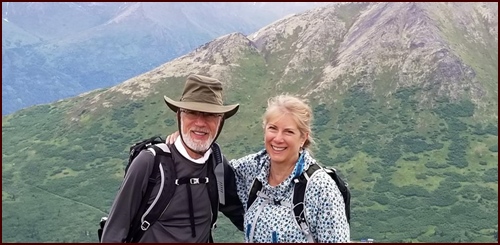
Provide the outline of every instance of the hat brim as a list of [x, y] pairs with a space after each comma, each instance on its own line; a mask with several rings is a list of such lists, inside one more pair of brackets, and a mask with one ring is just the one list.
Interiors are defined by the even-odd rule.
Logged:
[[231, 117], [237, 112], [239, 108], [239, 104], [223, 106], [221, 106], [210, 104], [195, 102], [185, 102], [175, 101], [171, 99], [164, 95], [164, 100], [167, 105], [172, 111], [177, 112], [179, 108], [191, 110], [196, 111], [211, 113], [223, 113], [226, 120]]

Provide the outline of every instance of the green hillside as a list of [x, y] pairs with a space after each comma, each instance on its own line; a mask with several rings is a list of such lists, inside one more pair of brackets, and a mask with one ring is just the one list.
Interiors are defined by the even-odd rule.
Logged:
[[[361, 87], [352, 87], [340, 103], [319, 103], [311, 99], [315, 114], [314, 135], [318, 143], [314, 153], [322, 164], [336, 166], [352, 187], [352, 240], [369, 237], [379, 241], [479, 241], [486, 242], [493, 241], [497, 230], [498, 208], [498, 129], [494, 122], [479, 124], [473, 119], [475, 105], [469, 101], [451, 102], [446, 99], [436, 99], [437, 105], [434, 109], [421, 108], [413, 97], [422, 90], [417, 88], [400, 90], [389, 98], [376, 97], [364, 92]], [[95, 232], [98, 220], [109, 208], [122, 178], [128, 146], [138, 140], [156, 134], [164, 135], [177, 129], [173, 114], [165, 106], [160, 92], [137, 101], [131, 100], [122, 95], [97, 91], [88, 95], [48, 105], [33, 107], [3, 118], [2, 123], [2, 238], [4, 242], [22, 241], [91, 242], [97, 239]], [[234, 158], [259, 150], [262, 146], [262, 134], [260, 116], [264, 110], [266, 98], [278, 92], [272, 89], [270, 76], [256, 55], [249, 55], [248, 63], [234, 71], [233, 86], [227, 93], [227, 103], [239, 102], [242, 106], [239, 113], [227, 122], [219, 140], [227, 157]], [[155, 89], [173, 97], [181, 91], [184, 79], [179, 77], [159, 83]], [[217, 234], [220, 241], [241, 241], [242, 235], [223, 219]], [[90, 108], [86, 106], [94, 95], [99, 93], [108, 97], [113, 107]], [[391, 107], [383, 106], [391, 100]]]

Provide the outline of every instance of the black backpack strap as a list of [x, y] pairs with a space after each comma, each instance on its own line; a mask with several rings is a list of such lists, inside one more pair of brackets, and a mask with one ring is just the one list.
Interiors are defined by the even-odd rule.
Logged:
[[[218, 146], [215, 142], [212, 146], [213, 152], [207, 164], [207, 175], [205, 178], [191, 177], [183, 177], [176, 180], [175, 183], [177, 185], [186, 184], [187, 186], [188, 203], [191, 231], [192, 237], [196, 237], [196, 233], [194, 215], [194, 209], [193, 205], [191, 185], [202, 184], [207, 184], [207, 188], [211, 205], [212, 215], [211, 226], [211, 230], [209, 236], [209, 242], [213, 242], [212, 231], [215, 226], [218, 215], [219, 202], [219, 198], [217, 198], [218, 190], [220, 188], [217, 187], [218, 181], [213, 181], [216, 180], [215, 166], [222, 163], [222, 157]], [[223, 175], [218, 178], [222, 178], [222, 184], [224, 183], [223, 179], [225, 175]]]
[[294, 189], [292, 203], [294, 204], [293, 209], [296, 219], [298, 224], [301, 225], [302, 222], [306, 222], [304, 211], [304, 202], [305, 190], [309, 177], [313, 175], [315, 171], [321, 168], [318, 164], [310, 165], [306, 172], [302, 174], [298, 177], [294, 179], [295, 184]]
[[225, 204], [225, 185], [224, 181], [225, 177], [223, 163], [222, 165], [223, 157], [219, 145], [215, 142], [211, 145], [212, 153], [212, 161], [208, 161], [208, 166], [207, 170], [209, 179], [216, 180], [208, 183], [208, 189], [209, 197], [211, 204], [212, 212], [211, 229], [209, 237], [209, 243], [213, 243], [213, 236], [212, 231], [216, 228], [216, 224], [218, 216], [219, 208], [219, 204]]
[[309, 179], [317, 170], [322, 168], [318, 164], [314, 164], [309, 166], [307, 170], [299, 176], [292, 180], [295, 182], [292, 202], [294, 206], [293, 207], [294, 214], [298, 225], [299, 225], [305, 234], [309, 242], [315, 242], [310, 231], [305, 217], [304, 206], [304, 199], [306, 186]]
[[262, 188], [262, 184], [258, 179], [254, 179], [252, 186], [250, 190], [248, 199], [247, 204], [247, 211], [256, 199], [257, 197], [257, 192], [261, 190]]
[[223, 164], [223, 158], [219, 145], [215, 142], [214, 142], [211, 147], [212, 151], [212, 155], [213, 163], [212, 167], [214, 171], [215, 177], [217, 182], [217, 186], [219, 202], [220, 204], [225, 205], [225, 170]]
[[325, 170], [335, 182], [341, 193], [344, 201], [345, 207], [345, 212], [348, 223], [350, 224], [350, 199], [351, 195], [348, 187], [348, 183], [346, 182], [339, 176], [334, 168], [325, 168]]
[[[128, 235], [125, 242], [138, 242], [150, 226], [157, 221], [161, 214], [168, 205], [174, 193], [176, 174], [175, 167], [172, 160], [170, 152], [165, 152], [160, 148], [155, 145], [151, 146], [155, 151], [155, 155], [154, 166], [148, 182], [148, 186], [142, 200], [141, 207], [134, 218]], [[153, 188], [156, 184], [158, 175], [160, 171], [160, 166], [161, 162], [166, 163], [163, 165], [166, 169], [162, 171], [165, 172], [164, 181], [164, 185], [160, 187], [159, 197], [156, 201], [156, 203], [152, 202], [152, 206], [147, 204]]]
[[176, 179], [175, 184], [177, 185], [186, 184], [187, 186], [188, 199], [188, 203], [190, 218], [191, 229], [192, 233], [192, 237], [196, 237], [196, 233], [194, 219], [194, 210], [193, 205], [192, 194], [191, 185], [202, 184], [207, 184], [209, 183], [209, 179], [208, 177], [202, 178], [183, 177], [181, 177], [183, 178]]
[[236, 174], [225, 157], [224, 156], [222, 166], [217, 166], [216, 169], [220, 167], [224, 167], [224, 186], [225, 204], [219, 203], [219, 212], [221, 212], [235, 225], [238, 230], [243, 231], [244, 215], [244, 210], [245, 208], [238, 195], [238, 190], [236, 180]]

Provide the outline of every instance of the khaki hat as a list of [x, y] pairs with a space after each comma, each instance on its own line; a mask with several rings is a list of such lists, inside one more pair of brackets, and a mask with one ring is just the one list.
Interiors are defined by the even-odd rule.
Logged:
[[180, 101], [175, 101], [165, 96], [164, 97], [165, 102], [172, 111], [177, 112], [179, 108], [210, 113], [223, 113], [225, 119], [229, 118], [237, 112], [239, 108], [239, 104], [231, 105], [223, 105], [222, 94], [222, 84], [218, 79], [200, 75], [188, 75]]

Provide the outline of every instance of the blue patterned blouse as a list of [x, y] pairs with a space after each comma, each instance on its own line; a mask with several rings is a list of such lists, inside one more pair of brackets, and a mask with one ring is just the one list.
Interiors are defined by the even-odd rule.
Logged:
[[[238, 194], [240, 199], [245, 206], [244, 226], [245, 230], [245, 242], [278, 242], [285, 243], [308, 242], [307, 237], [296, 222], [292, 207], [292, 200], [294, 185], [292, 179], [301, 174], [312, 164], [317, 163], [307, 151], [301, 151], [300, 156], [291, 175], [284, 181], [278, 185], [273, 187], [269, 185], [268, 176], [270, 165], [270, 157], [264, 149], [256, 153], [251, 154], [236, 160], [231, 160], [230, 164], [236, 173]], [[305, 194], [305, 216], [314, 241], [327, 243], [342, 242], [350, 242], [350, 229], [345, 215], [343, 198], [334, 180], [330, 178], [326, 172], [317, 171], [308, 182]], [[249, 192], [255, 178], [261, 182], [263, 195], [259, 195], [247, 211], [246, 206], [249, 196]], [[276, 205], [273, 200], [281, 202]]]

